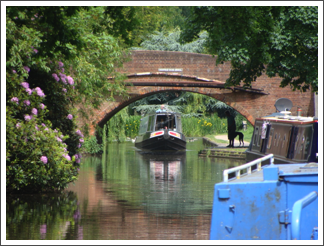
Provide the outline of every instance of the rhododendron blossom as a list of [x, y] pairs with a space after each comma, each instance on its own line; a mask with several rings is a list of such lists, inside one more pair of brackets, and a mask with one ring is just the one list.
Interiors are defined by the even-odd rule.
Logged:
[[24, 104], [27, 106], [31, 105], [30, 104], [30, 101], [28, 100], [24, 100]]
[[11, 100], [11, 102], [16, 102], [14, 103], [19, 104], [19, 99], [17, 97], [13, 97]]
[[37, 86], [34, 90], [36, 91], [38, 96], [42, 97], [46, 96], [45, 95], [42, 90], [38, 87]]
[[74, 81], [72, 77], [68, 76], [67, 77], [68, 83], [71, 85], [75, 84], [74, 83]]
[[30, 68], [27, 66], [23, 66], [23, 67], [27, 72], [28, 74], [30, 72]]
[[36, 108], [33, 108], [31, 112], [32, 112], [33, 115], [37, 115], [38, 112]]
[[52, 75], [54, 79], [58, 82], [60, 80], [57, 74], [55, 73], [52, 74]]
[[26, 88], [26, 92], [30, 95], [32, 94], [32, 90], [30, 88]]
[[29, 83], [27, 82], [23, 82], [22, 81], [21, 86], [27, 89], [28, 87], [29, 89]]
[[40, 159], [45, 165], [48, 161], [47, 157], [45, 156], [42, 156]]
[[32, 119], [33, 118], [29, 115], [25, 115], [24, 118], [27, 122], [28, 121]]

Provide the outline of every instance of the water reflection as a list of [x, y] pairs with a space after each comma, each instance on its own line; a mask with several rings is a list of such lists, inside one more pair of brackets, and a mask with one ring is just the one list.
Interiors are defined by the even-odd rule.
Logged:
[[31, 240], [48, 239], [52, 240], [69, 239], [83, 239], [82, 231], [82, 227], [79, 223], [80, 215], [77, 197], [77, 194], [73, 192], [65, 192], [61, 194], [31, 195], [9, 196], [7, 198], [7, 210], [6, 217], [7, 239], [24, 240]]
[[113, 144], [108, 145], [102, 156], [98, 157], [88, 157], [83, 159], [78, 180], [67, 189], [63, 194], [58, 195], [24, 196], [10, 197], [7, 201], [7, 239], [38, 239], [129, 240], [141, 239], [160, 240], [176, 239], [197, 240], [207, 240], [209, 236], [210, 220], [213, 196], [214, 185], [222, 180], [222, 171], [227, 168], [241, 164], [242, 161], [227, 159], [198, 158], [198, 151], [203, 148], [202, 141], [196, 141], [187, 143], [187, 151], [180, 155], [173, 155], [169, 154], [159, 155], [140, 154], [131, 143]]

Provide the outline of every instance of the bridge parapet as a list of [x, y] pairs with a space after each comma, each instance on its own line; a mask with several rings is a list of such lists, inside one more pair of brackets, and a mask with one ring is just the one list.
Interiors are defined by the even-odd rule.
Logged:
[[[149, 95], [165, 91], [186, 91], [204, 94], [212, 97], [225, 103], [243, 115], [253, 125], [255, 119], [273, 113], [276, 109], [274, 105], [277, 99], [283, 97], [288, 98], [293, 102], [292, 113], [297, 112], [297, 107], [302, 107], [304, 116], [312, 116], [315, 114], [314, 103], [314, 94], [310, 92], [302, 93], [298, 91], [292, 91], [290, 87], [280, 88], [281, 78], [277, 77], [270, 78], [265, 75], [257, 78], [256, 82], [252, 83], [252, 88], [235, 87], [225, 88], [224, 85], [226, 80], [229, 76], [231, 66], [229, 62], [216, 66], [216, 57], [209, 55], [184, 52], [158, 51], [133, 51], [129, 62], [125, 63], [123, 67], [119, 71], [126, 74], [127, 78], [125, 82], [130, 84], [127, 88], [129, 95], [127, 98], [116, 97], [114, 102], [106, 102], [97, 110], [92, 110], [94, 114], [89, 120], [80, 119], [79, 126], [87, 122], [90, 126], [90, 134], [94, 136], [96, 123], [101, 127], [115, 114], [123, 108], [133, 102]], [[111, 81], [114, 78], [107, 78], [107, 82]]]

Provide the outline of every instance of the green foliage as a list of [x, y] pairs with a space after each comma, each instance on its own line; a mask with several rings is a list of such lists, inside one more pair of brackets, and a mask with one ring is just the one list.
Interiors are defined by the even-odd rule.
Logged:
[[166, 31], [160, 31], [162, 32], [155, 31], [154, 34], [150, 34], [141, 44], [141, 48], [135, 47], [132, 49], [139, 50], [151, 50], [174, 51], [189, 52], [196, 53], [205, 53], [205, 47], [204, 47], [207, 37], [208, 37], [207, 32], [202, 32], [199, 36], [199, 38], [192, 42], [184, 44], [180, 44], [180, 36], [181, 32], [179, 28], [178, 28], [168, 32]]
[[222, 6], [205, 6], [201, 7], [192, 7], [191, 15], [186, 23], [187, 26], [182, 34], [182, 40], [188, 42], [193, 40], [202, 31], [208, 31], [208, 37], [207, 46], [210, 54], [218, 55], [216, 65], [227, 61], [231, 61], [232, 68], [229, 77], [226, 82], [227, 86], [239, 85], [243, 81], [244, 86], [251, 87], [253, 81], [263, 74], [265, 74], [271, 77], [278, 76], [282, 77], [281, 88], [289, 85], [294, 90], [306, 91], [310, 89], [316, 93], [318, 89], [318, 6], [249, 6], [245, 7], [241, 6], [234, 7]]
[[97, 154], [102, 153], [103, 146], [102, 145], [97, 143], [97, 138], [94, 136], [89, 137], [91, 138], [86, 138], [82, 147], [83, 151], [86, 153], [93, 154]]
[[217, 114], [215, 114], [209, 117], [205, 116], [199, 117], [182, 117], [182, 120], [183, 132], [186, 137], [194, 137], [205, 136], [211, 134], [215, 134], [226, 133], [227, 131], [227, 122], [226, 118], [219, 118]]
[[[38, 8], [20, 8], [8, 7], [6, 19], [7, 24], [6, 35], [7, 60], [6, 65], [6, 181], [8, 192], [38, 192], [58, 190], [65, 188], [69, 182], [73, 181], [77, 178], [80, 159], [78, 153], [83, 141], [81, 132], [77, 130], [74, 116], [75, 112], [72, 106], [75, 93], [73, 77], [68, 76], [70, 71], [64, 72], [64, 66], [59, 57], [70, 56], [60, 45], [49, 44], [44, 44], [44, 37], [56, 39], [60, 35], [54, 32], [59, 30], [50, 25], [60, 24], [62, 20], [53, 23], [41, 14], [45, 11], [42, 7]], [[62, 18], [71, 14], [68, 8], [59, 9], [68, 13], [62, 13], [57, 17]], [[47, 30], [42, 33], [42, 27]]]
[[[88, 9], [80, 11], [68, 20], [67, 24], [70, 28], [74, 28], [79, 31], [80, 37], [80, 41], [85, 45], [79, 50], [77, 46], [69, 45], [71, 52], [77, 53], [77, 58], [67, 62], [66, 65], [71, 68], [76, 78], [76, 89], [79, 93], [77, 102], [81, 102], [92, 106], [96, 108], [105, 100], [110, 99], [115, 95], [125, 95], [126, 90], [122, 83], [126, 76], [116, 72], [116, 68], [121, 66], [123, 62], [127, 60], [127, 52], [122, 48], [118, 39], [113, 37], [111, 33], [117, 35], [109, 24], [114, 20], [108, 15], [107, 8], [120, 8], [118, 7], [89, 7]], [[107, 76], [114, 77], [114, 83], [107, 83]]]
[[185, 18], [186, 6], [182, 7], [174, 6], [137, 6], [134, 7], [136, 11], [135, 16], [139, 23], [139, 25], [131, 33], [130, 31], [130, 36], [133, 40], [133, 46], [138, 46], [147, 39], [147, 37], [156, 31], [161, 32], [164, 30], [168, 31], [172, 30], [177, 27], [181, 29], [185, 22]]

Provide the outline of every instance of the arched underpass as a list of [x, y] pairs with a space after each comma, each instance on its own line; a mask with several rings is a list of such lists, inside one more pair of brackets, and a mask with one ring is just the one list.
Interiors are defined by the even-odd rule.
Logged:
[[[225, 88], [224, 84], [230, 73], [230, 63], [226, 62], [217, 66], [215, 64], [216, 58], [210, 55], [181, 52], [159, 51], [133, 51], [131, 57], [130, 61], [124, 64], [123, 68], [118, 71], [127, 75], [126, 83], [132, 84], [132, 86], [127, 86], [127, 91], [129, 95], [126, 97], [116, 96], [114, 101], [104, 102], [98, 110], [88, 109], [93, 111], [93, 115], [88, 120], [82, 119], [78, 122], [79, 126], [88, 123], [90, 127], [90, 135], [94, 135], [95, 131], [95, 125], [102, 127], [113, 115], [131, 103], [147, 96], [157, 93], [169, 91], [186, 91], [203, 94], [214, 98], [225, 103], [240, 113], [253, 125], [256, 118], [273, 113], [276, 110], [274, 105], [277, 99], [284, 97], [289, 99], [293, 102], [292, 113], [296, 115], [297, 107], [302, 108], [303, 115], [312, 117], [315, 113], [314, 93], [306, 92], [292, 91], [290, 87], [280, 88], [281, 78], [277, 77], [270, 78], [264, 75], [258, 78], [251, 88], [245, 89], [239, 86], [237, 87]], [[111, 78], [107, 78], [107, 84], [114, 80]]]

